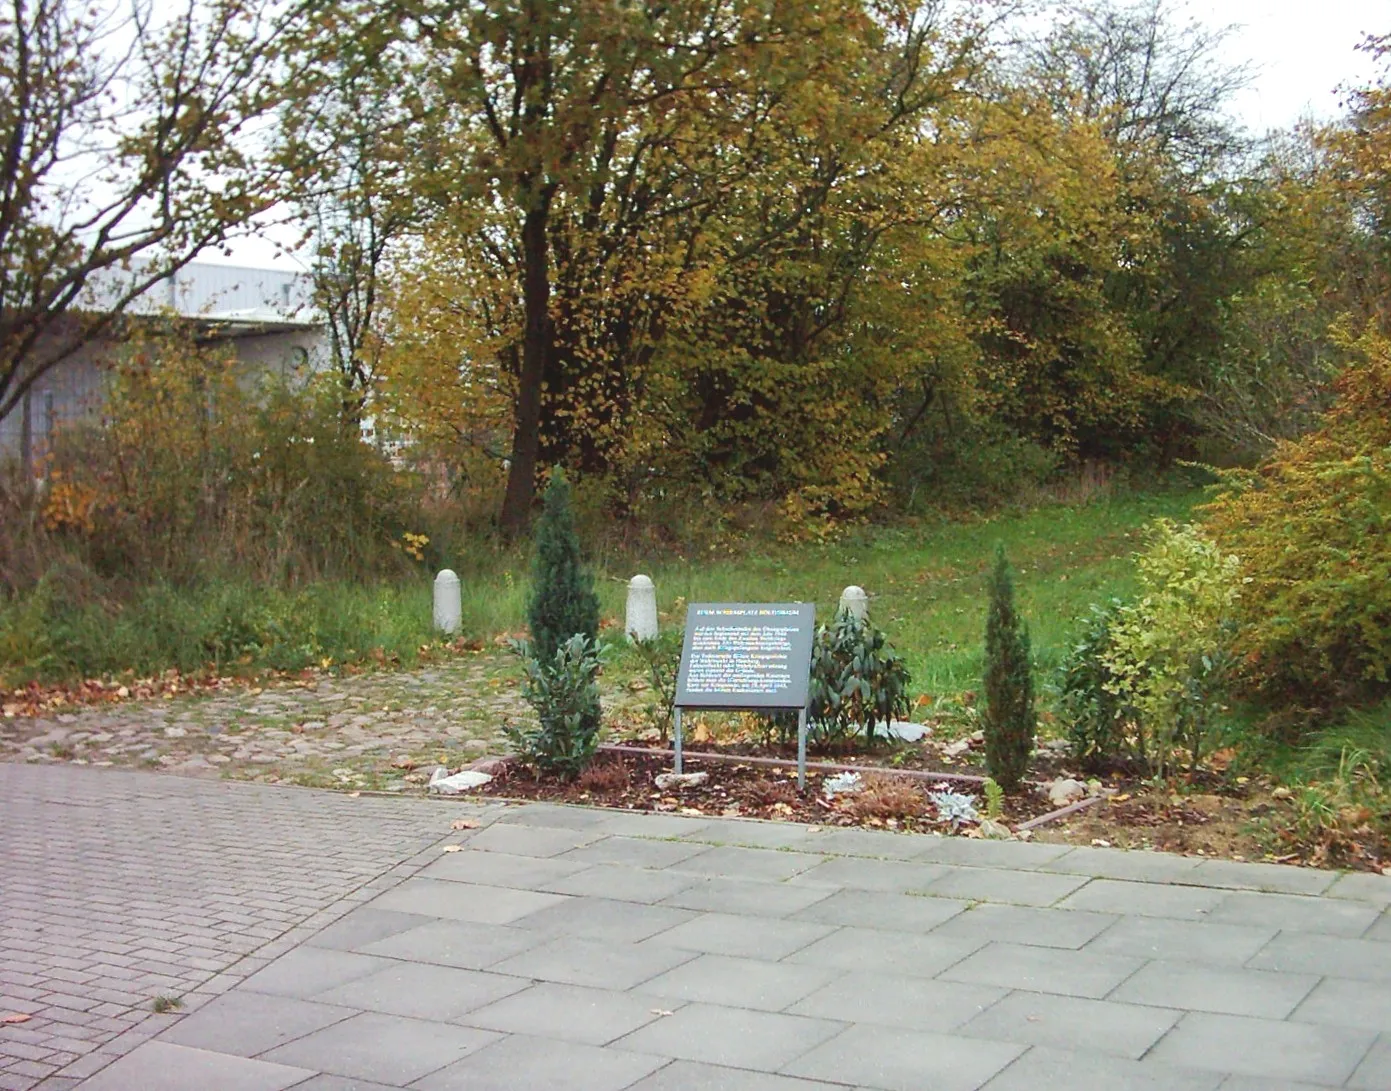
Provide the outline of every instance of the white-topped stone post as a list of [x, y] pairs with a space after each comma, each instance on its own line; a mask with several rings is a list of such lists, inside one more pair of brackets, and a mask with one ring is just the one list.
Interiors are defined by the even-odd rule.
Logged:
[[654, 583], [648, 576], [640, 574], [633, 577], [629, 583], [626, 606], [625, 630], [630, 640], [639, 641], [654, 639], [658, 634], [658, 618]]
[[864, 589], [856, 585], [850, 585], [845, 588], [840, 596], [838, 612], [848, 612], [859, 621], [863, 622], [867, 618], [868, 602], [868, 596]]
[[461, 586], [459, 578], [453, 570], [445, 569], [438, 573], [433, 586], [433, 622], [436, 629], [450, 635], [457, 633], [461, 626]]

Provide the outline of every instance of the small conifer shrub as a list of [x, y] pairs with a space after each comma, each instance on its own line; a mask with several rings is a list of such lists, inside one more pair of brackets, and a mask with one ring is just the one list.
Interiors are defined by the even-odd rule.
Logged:
[[591, 647], [596, 646], [599, 621], [599, 605], [592, 576], [581, 564], [579, 539], [575, 528], [569, 484], [560, 468], [556, 468], [544, 496], [543, 510], [537, 525], [535, 541], [536, 549], [532, 595], [528, 608], [532, 655], [542, 664], [551, 664], [559, 648], [577, 634], [583, 635]]
[[985, 637], [984, 691], [986, 700], [984, 720], [986, 766], [991, 777], [1005, 790], [1014, 790], [1023, 778], [1033, 745], [1036, 722], [1028, 631], [1016, 610], [1011, 570], [1000, 545], [989, 585], [990, 602]]

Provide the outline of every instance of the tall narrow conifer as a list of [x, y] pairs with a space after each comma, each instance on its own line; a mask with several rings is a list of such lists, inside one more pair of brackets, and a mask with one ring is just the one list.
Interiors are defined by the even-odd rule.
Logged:
[[986, 702], [984, 725], [986, 766], [991, 777], [1008, 791], [1016, 788], [1024, 776], [1033, 744], [1036, 723], [1028, 630], [1016, 610], [1011, 572], [1003, 547], [999, 545], [989, 585], [990, 603], [986, 629], [984, 687]]
[[593, 648], [597, 640], [599, 605], [591, 574], [583, 568], [571, 504], [570, 487], [561, 469], [557, 467], [552, 474], [536, 529], [532, 596], [527, 610], [534, 656], [543, 664], [548, 664], [555, 658], [557, 650], [576, 634], [583, 634]]

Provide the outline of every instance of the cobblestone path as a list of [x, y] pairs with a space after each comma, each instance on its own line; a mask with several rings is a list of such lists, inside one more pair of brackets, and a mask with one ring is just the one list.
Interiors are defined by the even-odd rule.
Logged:
[[349, 796], [254, 784], [222, 783], [67, 765], [0, 764], [0, 1015], [29, 1016], [25, 1022], [0, 1022], [0, 1090], [25, 1091], [49, 1076], [44, 1088], [66, 1088], [176, 1018], [151, 1011], [157, 996], [195, 998], [222, 990], [266, 964], [307, 920], [314, 927], [395, 884], [412, 859], [449, 834], [459, 807], [426, 801]]

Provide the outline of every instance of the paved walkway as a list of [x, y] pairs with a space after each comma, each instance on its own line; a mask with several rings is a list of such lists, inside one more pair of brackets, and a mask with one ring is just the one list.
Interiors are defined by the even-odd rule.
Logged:
[[[151, 1003], [159, 996], [184, 997], [189, 1008], [226, 989], [358, 902], [368, 900], [420, 865], [408, 862], [447, 835], [455, 812], [435, 802], [365, 797], [107, 770], [0, 763], [0, 1014], [29, 1014], [27, 1022], [0, 1024], [0, 1090], [26, 1091], [48, 1076], [44, 1088], [67, 1088], [178, 1018], [152, 1014]], [[140, 1081], [121, 1085], [139, 1091]]]
[[[1133, 1088], [1246, 1090], [1311, 1087], [1391, 1088], [1391, 879], [1138, 853], [534, 806], [478, 811], [484, 827], [452, 835], [458, 851], [431, 850], [398, 869], [375, 897], [348, 903], [346, 914], [268, 963], [217, 996], [211, 987], [190, 997], [190, 1012], [83, 1083], [84, 1091], [274, 1091], [570, 1089], [581, 1091], [810, 1091], [840, 1087], [942, 1091]], [[302, 793], [286, 805], [307, 824], [322, 810], [318, 833], [286, 832], [288, 854], [315, 868], [324, 831], [367, 802]], [[150, 819], [142, 823], [152, 845], [190, 838], [189, 825]], [[234, 840], [207, 822], [201, 840], [223, 847], [201, 858], [210, 867]], [[72, 873], [94, 855], [72, 828], [59, 851], [81, 856]]]

